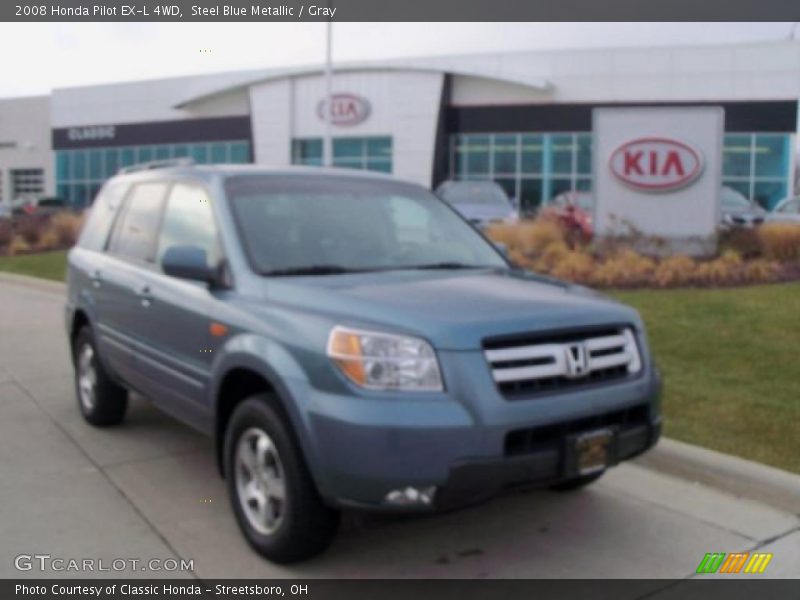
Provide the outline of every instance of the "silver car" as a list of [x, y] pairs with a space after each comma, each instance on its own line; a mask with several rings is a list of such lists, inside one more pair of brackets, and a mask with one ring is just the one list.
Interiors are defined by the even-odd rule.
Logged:
[[766, 215], [766, 211], [756, 203], [752, 201], [736, 190], [727, 186], [722, 188], [720, 196], [721, 210], [721, 221], [720, 225], [723, 229], [738, 228], [751, 228], [759, 226], [764, 222]]
[[800, 196], [789, 197], [786, 198], [777, 204], [773, 211], [767, 214], [766, 219], [769, 222], [774, 222], [793, 223], [800, 224]]
[[450, 205], [466, 219], [479, 228], [483, 228], [493, 223], [512, 223], [518, 221], [519, 213], [514, 203], [499, 184], [492, 181], [446, 181], [437, 188], [436, 194]]

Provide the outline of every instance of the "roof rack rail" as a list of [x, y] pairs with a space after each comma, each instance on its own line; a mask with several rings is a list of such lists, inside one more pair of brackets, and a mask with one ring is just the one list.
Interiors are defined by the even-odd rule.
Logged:
[[191, 158], [184, 157], [180, 158], [144, 162], [120, 168], [117, 174], [124, 174], [142, 171], [181, 166], [191, 166], [195, 164], [195, 161]]

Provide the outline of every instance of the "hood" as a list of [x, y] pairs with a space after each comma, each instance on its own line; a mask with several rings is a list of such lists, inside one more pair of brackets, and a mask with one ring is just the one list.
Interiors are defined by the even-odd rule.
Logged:
[[582, 287], [544, 280], [533, 275], [507, 271], [412, 271], [408, 270], [328, 276], [269, 279], [266, 285], [268, 299], [298, 309], [327, 314], [335, 323], [416, 334], [429, 340], [439, 349], [464, 350], [479, 349], [486, 337], [564, 328], [625, 323], [641, 325], [637, 312]]

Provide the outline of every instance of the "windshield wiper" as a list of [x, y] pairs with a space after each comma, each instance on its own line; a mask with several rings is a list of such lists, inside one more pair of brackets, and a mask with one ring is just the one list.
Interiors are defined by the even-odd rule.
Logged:
[[482, 269], [486, 268], [495, 269], [500, 267], [484, 265], [476, 265], [457, 262], [440, 262], [438, 263], [434, 263], [417, 265], [413, 265], [405, 268], [419, 270], [440, 270], [473, 269]]
[[322, 275], [343, 274], [364, 272], [368, 269], [359, 269], [349, 268], [338, 265], [329, 265], [321, 264], [319, 265], [313, 265], [260, 271], [259, 274], [266, 276], [292, 276], [315, 275]]

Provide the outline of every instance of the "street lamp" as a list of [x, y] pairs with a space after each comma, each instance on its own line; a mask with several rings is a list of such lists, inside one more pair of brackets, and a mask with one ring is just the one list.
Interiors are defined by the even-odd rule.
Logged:
[[[328, 20], [326, 24], [326, 49], [325, 80], [326, 96], [324, 105], [326, 109], [323, 111], [324, 119], [323, 158], [323, 166], [328, 167], [332, 166], [331, 112], [332, 102], [332, 21]], [[327, 5], [330, 7], [330, 0]]]

